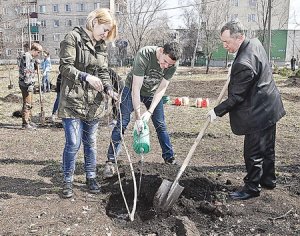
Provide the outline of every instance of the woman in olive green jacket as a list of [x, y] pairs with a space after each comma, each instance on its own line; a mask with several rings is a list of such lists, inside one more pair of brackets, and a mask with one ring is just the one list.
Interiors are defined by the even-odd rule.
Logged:
[[59, 68], [62, 78], [59, 108], [58, 115], [62, 120], [65, 132], [65, 138], [66, 140], [63, 155], [63, 170], [64, 174], [63, 197], [69, 198], [73, 196], [73, 190], [72, 186], [75, 167], [76, 157], [82, 141], [84, 148], [84, 164], [86, 175], [86, 183], [90, 192], [95, 193], [100, 192], [100, 187], [95, 180], [96, 176], [96, 138], [99, 119], [105, 114], [106, 110], [105, 94], [117, 100], [119, 95], [114, 92], [110, 82], [107, 59], [107, 53], [105, 40], [112, 40], [116, 38], [117, 28], [115, 20], [108, 9], [101, 8], [93, 11], [88, 15], [87, 19], [86, 28], [76, 27], [66, 35], [60, 46], [60, 66]]

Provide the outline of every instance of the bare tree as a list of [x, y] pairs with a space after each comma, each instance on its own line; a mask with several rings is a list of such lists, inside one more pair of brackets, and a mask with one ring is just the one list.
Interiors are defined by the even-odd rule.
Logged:
[[200, 1], [194, 0], [188, 3], [193, 7], [185, 10], [184, 19], [185, 25], [187, 29], [185, 35], [188, 47], [193, 47], [193, 51], [191, 57], [191, 65], [193, 68], [197, 57], [201, 53], [205, 55], [207, 60], [207, 64], [206, 73], [208, 73], [211, 59], [214, 51], [220, 46], [219, 30], [221, 26], [226, 20], [228, 13], [228, 1], [214, 1], [202, 0]]
[[[257, 22], [256, 20], [259, 29], [257, 33], [257, 37], [261, 40], [262, 44], [266, 45], [266, 40], [268, 37], [268, 24], [269, 14], [268, 1], [264, 0], [261, 0], [257, 1], [256, 9], [257, 13]], [[272, 22], [277, 22], [278, 26], [273, 23], [273, 28], [280, 29], [286, 28], [288, 23], [288, 15], [283, 13], [288, 12], [289, 8], [287, 4], [282, 5], [281, 1], [279, 0], [272, 0], [271, 3], [272, 11], [271, 15], [272, 19], [277, 19]]]
[[221, 27], [227, 19], [229, 6], [227, 1], [223, 1], [213, 2], [215, 1], [202, 0], [201, 11], [200, 10], [201, 22], [201, 29], [202, 47], [207, 59], [206, 69], [206, 73], [208, 73], [213, 53], [217, 50], [220, 45], [220, 31], [219, 31]]
[[183, 54], [182, 58], [184, 66], [185, 65], [192, 65], [194, 50], [195, 52], [195, 47], [197, 39], [197, 29], [199, 28], [196, 22], [196, 18], [195, 11], [193, 8], [188, 9], [184, 8], [183, 13], [183, 17], [184, 29], [180, 29], [180, 41], [182, 44], [183, 50]]
[[127, 0], [127, 13], [120, 17], [124, 25], [124, 29], [122, 37], [126, 38], [128, 42], [128, 45], [132, 53], [134, 54], [142, 47], [150, 43], [154, 43], [165, 38], [168, 34], [167, 15], [162, 11], [166, 0]]
[[201, 16], [201, 4], [197, 4], [197, 0], [194, 0], [194, 10], [196, 19], [196, 24], [195, 24], [197, 28], [196, 29], [196, 40], [195, 44], [192, 58], [191, 65], [192, 69], [194, 67], [196, 58], [196, 54], [198, 49], [200, 38]]

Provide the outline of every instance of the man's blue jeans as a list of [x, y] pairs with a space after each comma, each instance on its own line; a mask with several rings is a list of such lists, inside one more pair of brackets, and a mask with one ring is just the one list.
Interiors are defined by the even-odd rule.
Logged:
[[[121, 114], [118, 115], [117, 123], [112, 132], [110, 145], [108, 151], [107, 155], [108, 161], [114, 162], [115, 158], [118, 154], [121, 149], [122, 144], [121, 141], [121, 127], [120, 116], [122, 116], [122, 133], [123, 135], [130, 121], [130, 116], [133, 111], [133, 107], [131, 93], [131, 89], [125, 86], [122, 93], [122, 98], [120, 106]], [[153, 124], [156, 130], [157, 135], [160, 145], [162, 149], [162, 156], [165, 160], [172, 158], [174, 154], [173, 151], [169, 135], [167, 131], [165, 122], [164, 113], [163, 101], [161, 100], [153, 112], [153, 115], [151, 116]], [[144, 103], [147, 109], [150, 107], [153, 97], [141, 96], [140, 99], [142, 103]]]
[[75, 169], [75, 164], [78, 150], [79, 150], [82, 141], [84, 148], [84, 166], [86, 174], [86, 178], [96, 178], [96, 158], [97, 154], [96, 143], [96, 139], [99, 120], [88, 121], [84, 121], [80, 119], [76, 118], [63, 118], [62, 121], [65, 133], [65, 145], [63, 155], [63, 164], [64, 182], [72, 182]]

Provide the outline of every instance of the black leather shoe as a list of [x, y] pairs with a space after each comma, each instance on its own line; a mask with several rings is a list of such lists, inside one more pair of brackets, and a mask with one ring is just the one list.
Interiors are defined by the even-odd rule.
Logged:
[[272, 189], [276, 188], [276, 184], [271, 185], [261, 184], [261, 187], [268, 190], [274, 190]]
[[63, 187], [62, 193], [64, 198], [70, 198], [74, 195], [73, 194], [72, 182], [64, 182]]
[[86, 183], [88, 187], [90, 193], [98, 193], [102, 190], [101, 189], [100, 185], [96, 182], [95, 178], [87, 178], [86, 181]]
[[234, 200], [245, 200], [255, 197], [257, 197], [261, 194], [257, 193], [249, 193], [242, 191], [238, 191], [236, 192], [230, 193], [229, 196]]

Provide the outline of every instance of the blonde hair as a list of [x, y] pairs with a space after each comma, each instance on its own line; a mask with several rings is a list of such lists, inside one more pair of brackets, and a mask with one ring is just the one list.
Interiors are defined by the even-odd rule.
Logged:
[[30, 50], [41, 51], [43, 50], [42, 46], [38, 43], [34, 42], [35, 43], [32, 43]]
[[109, 24], [113, 27], [112, 28], [108, 33], [107, 40], [111, 41], [115, 39], [117, 36], [117, 28], [116, 21], [114, 17], [111, 13], [109, 9], [105, 8], [98, 8], [88, 14], [86, 21], [86, 29], [90, 31], [93, 31], [94, 26], [93, 24], [93, 20], [96, 19], [98, 20], [98, 24]]

